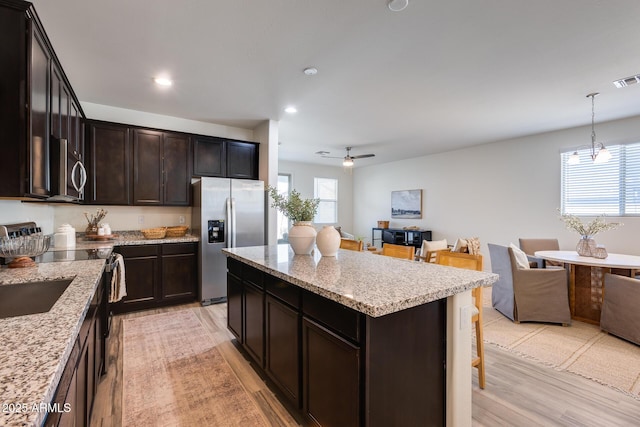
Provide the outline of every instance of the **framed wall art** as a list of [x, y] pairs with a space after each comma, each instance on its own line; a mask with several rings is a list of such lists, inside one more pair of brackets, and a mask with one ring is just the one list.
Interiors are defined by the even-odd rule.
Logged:
[[401, 219], [417, 219], [422, 218], [422, 190], [420, 189], [414, 190], [392, 191], [391, 194], [391, 217]]

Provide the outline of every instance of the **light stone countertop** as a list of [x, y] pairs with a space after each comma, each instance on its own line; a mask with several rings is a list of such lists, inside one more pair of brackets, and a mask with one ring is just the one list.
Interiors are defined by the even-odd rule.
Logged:
[[[94, 260], [38, 263], [36, 267], [16, 269], [0, 268], [0, 286], [7, 284], [76, 277], [48, 313], [0, 319], [0, 406], [0, 426], [40, 426], [45, 418], [45, 413], [26, 410], [19, 413], [11, 412], [17, 403], [30, 409], [35, 405], [50, 404], [102, 274], [105, 264], [104, 258]], [[115, 246], [198, 242], [199, 238], [192, 235], [177, 238], [147, 239], [138, 231], [114, 232], [117, 237], [109, 240], [97, 241], [78, 236], [75, 248], [50, 247], [49, 251], [90, 250], [110, 250]]]
[[448, 267], [430, 263], [411, 261], [366, 252], [359, 252], [340, 249], [336, 257], [322, 257], [316, 249], [312, 255], [294, 255], [289, 245], [276, 245], [223, 249], [228, 256], [237, 259], [262, 271], [332, 300], [372, 317], [378, 317], [447, 297], [481, 286], [490, 286], [498, 280], [498, 274]]
[[[74, 279], [49, 312], [37, 314], [0, 319], [0, 406], [0, 426], [40, 426], [45, 418], [46, 413], [32, 410], [33, 405], [47, 404], [51, 402], [63, 371], [102, 274], [105, 264], [103, 259], [97, 260], [39, 263], [36, 267], [12, 269], [4, 267], [0, 269], [0, 286], [7, 284], [75, 277]], [[15, 413], [15, 404], [23, 405], [21, 411]]]

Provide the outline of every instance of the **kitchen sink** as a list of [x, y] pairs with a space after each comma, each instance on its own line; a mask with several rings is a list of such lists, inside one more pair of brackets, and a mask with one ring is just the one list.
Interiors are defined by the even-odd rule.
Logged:
[[14, 284], [0, 285], [0, 318], [5, 318], [32, 314], [48, 312], [74, 279], [73, 277], [64, 279], [39, 281]]

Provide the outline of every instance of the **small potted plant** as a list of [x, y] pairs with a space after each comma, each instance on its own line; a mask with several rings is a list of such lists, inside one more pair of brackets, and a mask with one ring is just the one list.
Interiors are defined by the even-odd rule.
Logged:
[[275, 208], [292, 221], [293, 225], [289, 231], [288, 238], [290, 244], [295, 254], [310, 254], [314, 246], [317, 233], [312, 223], [313, 219], [316, 215], [319, 203], [319, 199], [303, 199], [298, 191], [292, 190], [289, 195], [280, 194], [277, 189], [271, 186], [267, 186], [267, 190], [272, 200], [271, 206]]

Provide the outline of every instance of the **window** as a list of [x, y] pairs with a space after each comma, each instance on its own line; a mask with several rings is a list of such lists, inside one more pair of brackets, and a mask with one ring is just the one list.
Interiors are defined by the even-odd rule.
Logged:
[[337, 223], [338, 187], [338, 182], [336, 179], [324, 178], [314, 178], [314, 198], [320, 199], [317, 213], [314, 219], [314, 222], [320, 224], [333, 224]]
[[580, 157], [580, 163], [572, 165], [566, 163], [572, 152], [566, 152], [561, 154], [562, 167], [561, 172], [561, 212], [581, 216], [595, 216], [599, 215], [622, 216], [640, 215], [640, 143], [624, 145], [608, 145], [607, 148], [613, 156], [607, 163], [599, 164], [593, 163], [590, 156], [590, 149], [578, 150]]
[[[287, 237], [288, 231], [291, 225], [287, 217], [285, 216], [278, 210], [277, 213], [277, 238], [279, 243], [287, 242]], [[290, 191], [291, 187], [291, 176], [287, 174], [279, 174], [278, 177], [277, 187], [278, 193], [288, 195]]]

